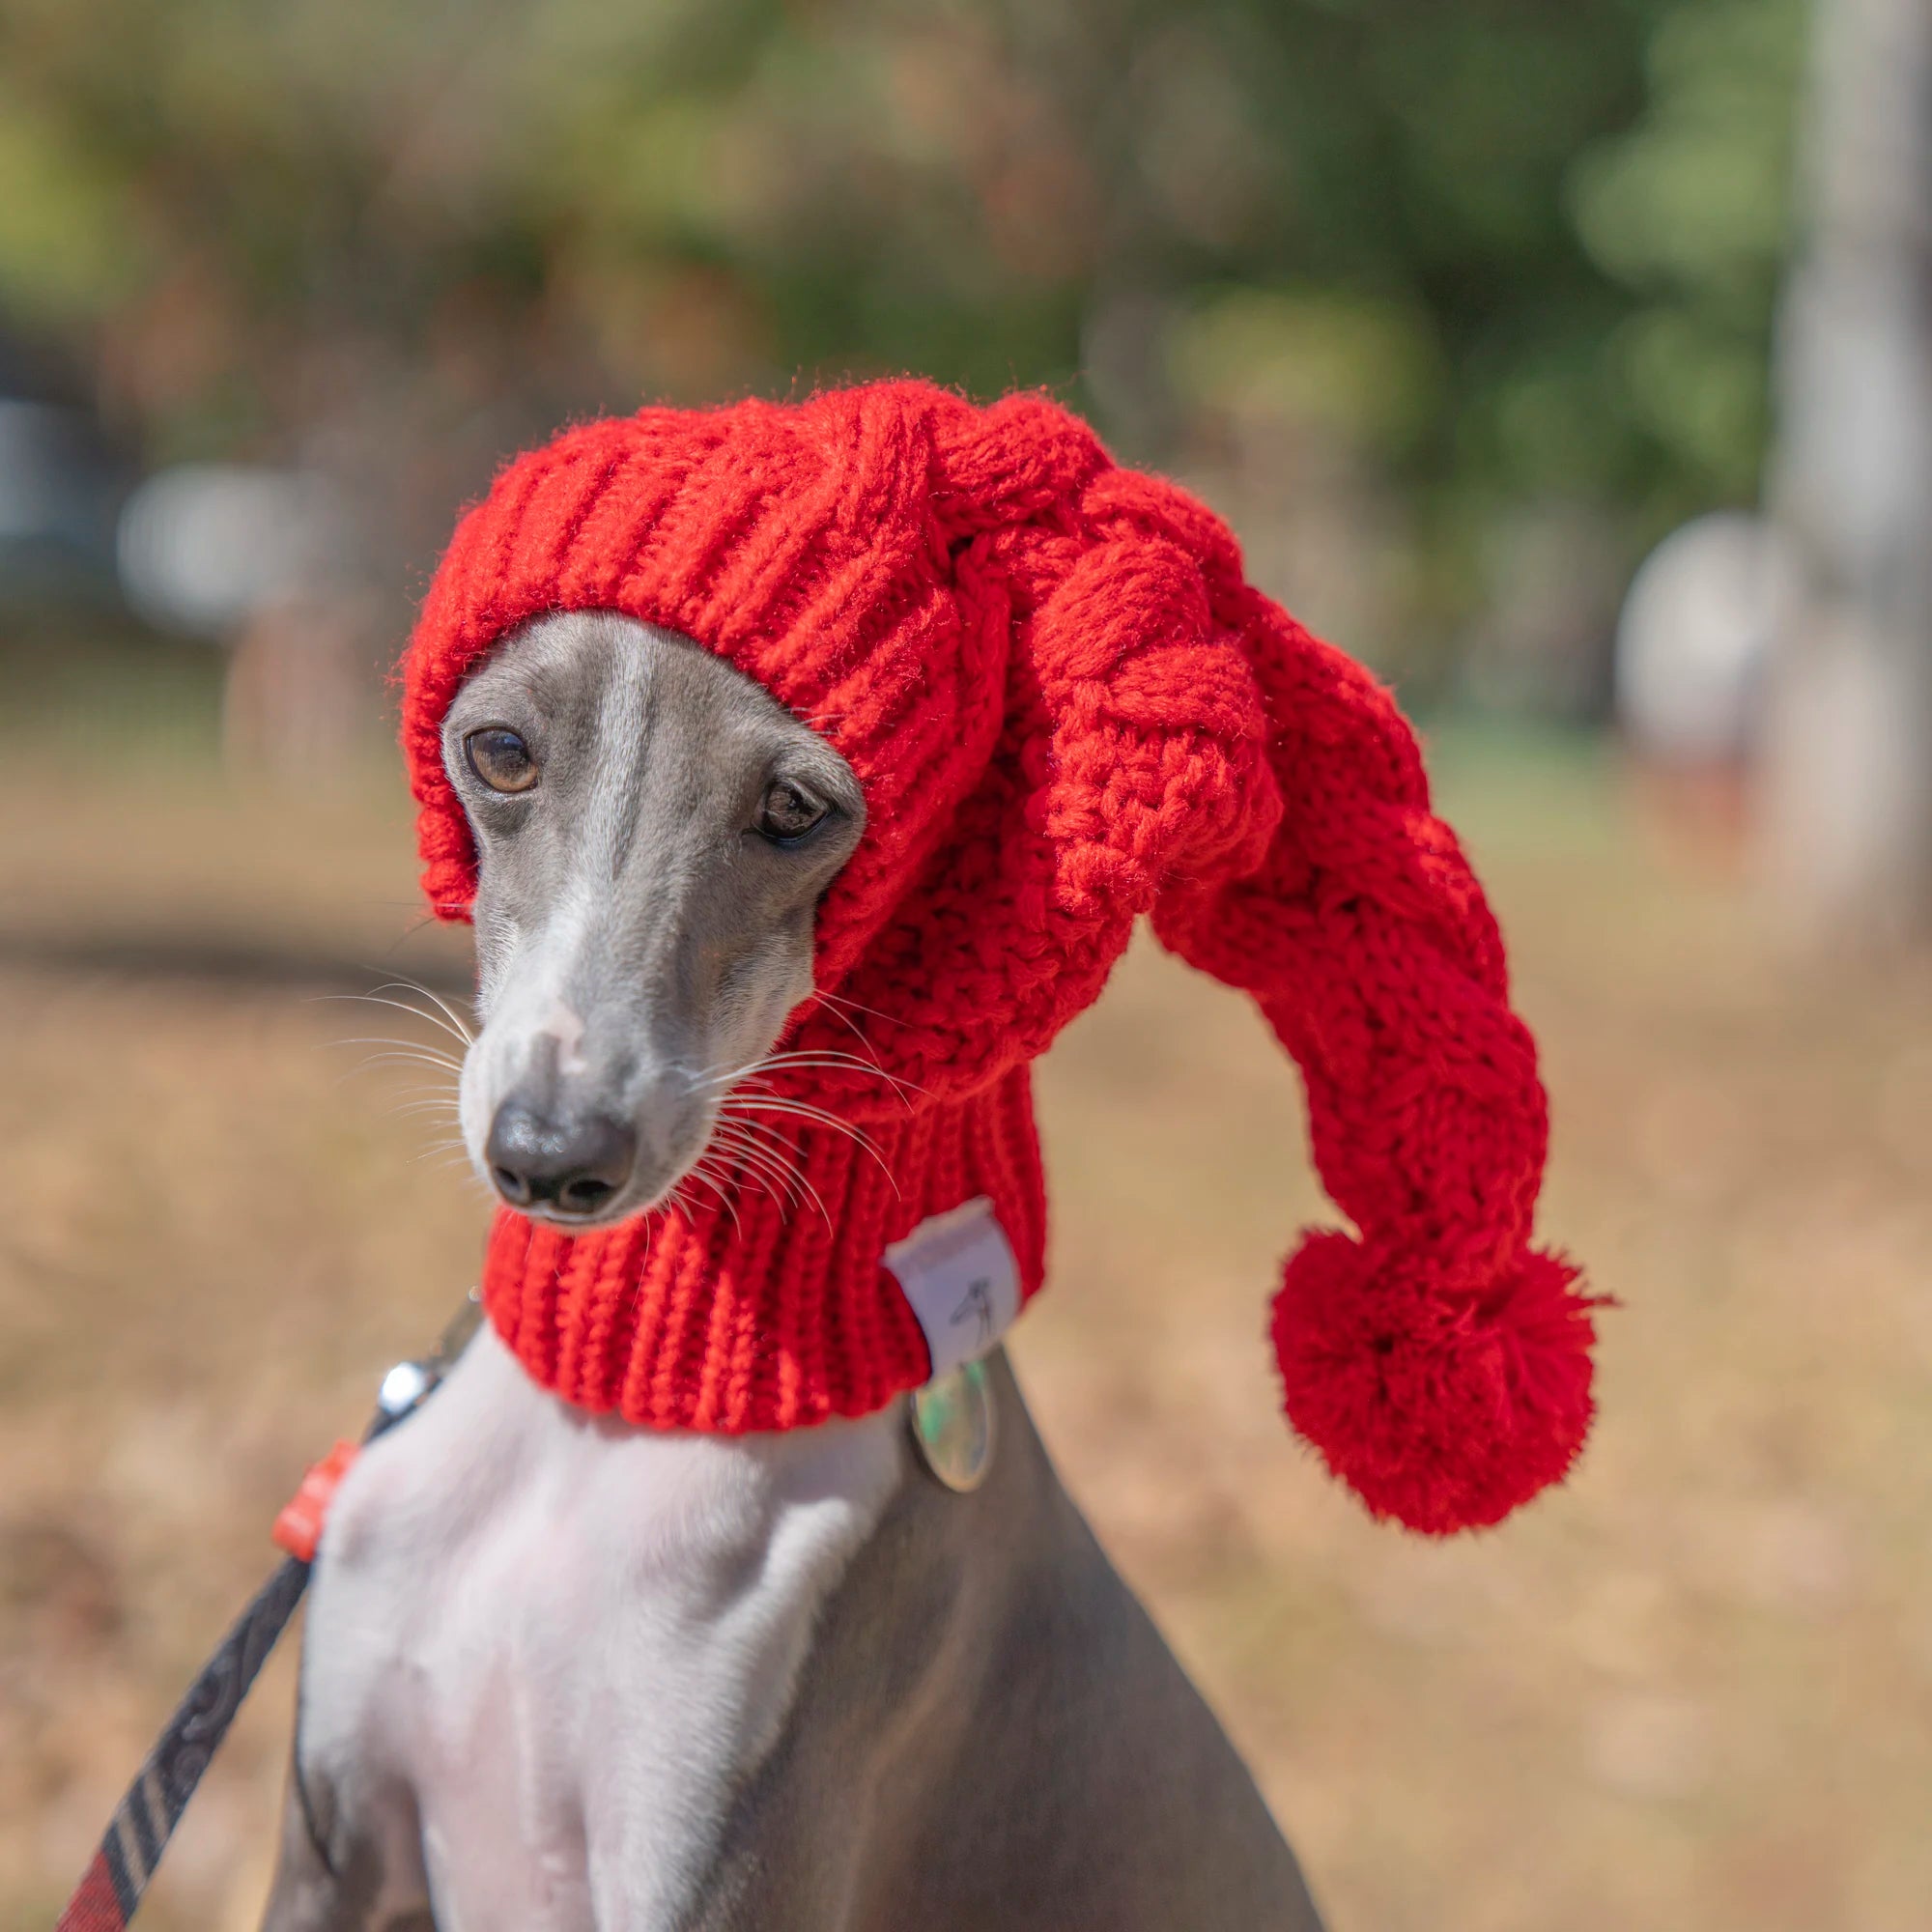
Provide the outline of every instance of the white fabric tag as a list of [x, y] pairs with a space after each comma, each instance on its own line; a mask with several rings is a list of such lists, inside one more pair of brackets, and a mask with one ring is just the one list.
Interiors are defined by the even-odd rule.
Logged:
[[1017, 1263], [988, 1198], [977, 1197], [955, 1208], [924, 1220], [904, 1238], [887, 1247], [882, 1261], [901, 1286], [927, 1340], [933, 1379], [991, 1350], [1017, 1315], [1020, 1301]]

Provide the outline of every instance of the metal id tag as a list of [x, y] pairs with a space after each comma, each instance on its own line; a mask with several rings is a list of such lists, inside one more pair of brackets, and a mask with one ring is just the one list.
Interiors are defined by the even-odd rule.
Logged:
[[953, 1492], [968, 1493], [981, 1485], [992, 1463], [996, 1419], [993, 1394], [983, 1362], [975, 1358], [914, 1392], [910, 1404], [910, 1430], [921, 1460], [935, 1479]]

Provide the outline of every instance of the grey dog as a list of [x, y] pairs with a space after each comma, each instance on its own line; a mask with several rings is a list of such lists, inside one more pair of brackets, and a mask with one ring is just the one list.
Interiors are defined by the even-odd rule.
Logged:
[[[313, 1582], [282, 1856], [265, 1923], [273, 1932], [435, 1926], [445, 1932], [1311, 1932], [1319, 1923], [1295, 1861], [1232, 1746], [1056, 1479], [1002, 1353], [987, 1363], [998, 1439], [984, 1483], [955, 1494], [920, 1466], [901, 1404], [864, 1420], [745, 1438], [643, 1431], [578, 1412], [532, 1382], [486, 1325], [429, 1407], [362, 1456], [338, 1493]], [[462, 1126], [475, 1163], [524, 1211], [575, 1226], [606, 1225], [658, 1202], [703, 1154], [723, 1100], [674, 1068], [754, 1064], [810, 983], [814, 907], [861, 838], [865, 803], [843, 759], [749, 680], [689, 641], [606, 612], [546, 617], [472, 673], [448, 714], [443, 752], [479, 848], [480, 1028], [461, 1076]], [[826, 835], [728, 867], [712, 858], [758, 812], [818, 813]], [[505, 806], [542, 757], [540, 810]]]

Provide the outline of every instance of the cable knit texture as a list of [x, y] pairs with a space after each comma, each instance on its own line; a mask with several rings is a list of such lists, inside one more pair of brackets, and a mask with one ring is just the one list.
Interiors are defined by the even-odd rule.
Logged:
[[[927, 384], [908, 381], [702, 412], [655, 409], [576, 429], [510, 465], [458, 527], [407, 653], [403, 726], [430, 901], [444, 918], [467, 918], [477, 885], [471, 833], [440, 762], [440, 724], [463, 678], [491, 648], [544, 612], [605, 608], [685, 634], [757, 681], [844, 754], [867, 792], [867, 831], [818, 917], [816, 996], [792, 1015], [786, 1045], [845, 1055], [845, 1065], [787, 1068], [780, 1090], [863, 1127], [882, 1160], [810, 1126], [789, 1137], [820, 1208], [790, 1208], [744, 1173], [733, 1204], [670, 1208], [580, 1238], [499, 1213], [485, 1266], [489, 1314], [533, 1376], [576, 1404], [650, 1426], [747, 1432], [874, 1411], [929, 1372], [923, 1333], [880, 1255], [924, 1218], [981, 1193], [994, 1202], [1029, 1297], [1042, 1281], [1045, 1211], [1027, 1066], [1095, 995], [1143, 914], [1168, 948], [1254, 998], [1304, 1076], [1318, 1170], [1354, 1232], [1311, 1232], [1288, 1261], [1271, 1325], [1289, 1418], [1373, 1510], [1432, 1533], [1492, 1522], [1568, 1470], [1591, 1421], [1591, 1305], [1566, 1263], [1528, 1246], [1548, 1131], [1532, 1037], [1510, 1009], [1501, 937], [1454, 835], [1433, 812], [1417, 744], [1383, 689], [1248, 584], [1227, 527], [1172, 483], [1116, 467], [1088, 427], [1043, 397], [1018, 394], [983, 410]], [[855, 1015], [879, 1073], [850, 1065]]]

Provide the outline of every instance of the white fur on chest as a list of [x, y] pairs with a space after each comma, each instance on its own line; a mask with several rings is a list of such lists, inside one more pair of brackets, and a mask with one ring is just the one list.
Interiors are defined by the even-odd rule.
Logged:
[[877, 1521], [904, 1465], [899, 1411], [791, 1434], [736, 1438], [647, 1433], [582, 1415], [533, 1385], [487, 1324], [429, 1406], [358, 1458], [334, 1500], [311, 1595], [304, 1652], [299, 1749], [304, 1778], [327, 1778], [345, 1821], [382, 1822], [385, 1910], [432, 1897], [440, 1932], [587, 1932], [592, 1925], [670, 1926], [685, 1913], [711, 1864], [732, 1790], [778, 1741], [820, 1607]]

